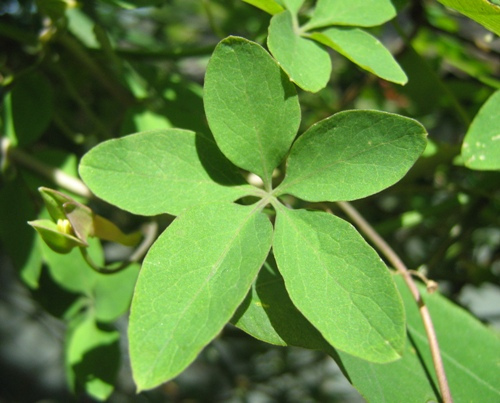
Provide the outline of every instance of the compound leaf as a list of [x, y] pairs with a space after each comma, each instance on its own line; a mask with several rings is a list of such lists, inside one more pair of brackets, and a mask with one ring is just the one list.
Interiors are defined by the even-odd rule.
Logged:
[[466, 166], [472, 169], [483, 170], [500, 170], [500, 89], [489, 98], [479, 111], [466, 134], [462, 147], [462, 156]]
[[242, 186], [243, 180], [234, 167], [220, 152], [213, 141], [203, 136], [190, 131], [175, 129], [163, 129], [129, 135], [125, 137], [104, 142], [93, 148], [82, 158], [79, 169], [82, 179], [97, 196], [123, 209], [136, 214], [151, 215], [166, 213], [177, 215], [184, 209], [208, 200], [217, 201], [232, 201], [247, 194], [251, 186]]
[[405, 84], [408, 80], [406, 75], [391, 54], [378, 39], [363, 30], [356, 28], [330, 28], [320, 32], [314, 32], [310, 34], [312, 38], [340, 53], [364, 69], [386, 80], [401, 84]]
[[229, 37], [218, 44], [208, 65], [206, 74], [204, 99], [207, 118], [215, 139], [222, 152], [235, 164], [260, 176], [266, 184], [270, 184], [273, 171], [285, 156], [296, 134], [300, 120], [300, 111], [296, 90], [273, 59], [260, 45], [241, 38]]
[[294, 304], [332, 346], [340, 350], [369, 361], [382, 363], [393, 361], [401, 357], [405, 343], [405, 316], [401, 300], [388, 270], [376, 253], [350, 224], [330, 214], [303, 210], [290, 210], [282, 206], [277, 212], [273, 249], [278, 267], [284, 279], [286, 288]]
[[341, 112], [315, 124], [294, 143], [287, 164], [287, 175], [276, 191], [277, 196], [287, 193], [309, 201], [328, 201], [351, 200], [368, 196], [382, 190], [400, 180], [410, 168], [425, 148], [426, 140], [426, 132], [422, 125], [415, 120], [386, 112], [356, 110]]
[[264, 261], [271, 246], [272, 226], [268, 218], [254, 206], [215, 203], [197, 207], [181, 214], [158, 239], [147, 254], [138, 279], [132, 304], [129, 329], [130, 352], [133, 375], [139, 390], [152, 388], [177, 375], [191, 363], [206, 344], [210, 342], [230, 319], [244, 298]]
[[294, 25], [293, 17], [290, 11], [283, 11], [285, 12], [275, 15], [271, 20], [269, 28], [268, 45], [269, 49], [273, 55], [278, 61], [283, 69], [288, 75], [290, 80], [306, 91], [317, 92], [326, 86], [330, 77], [331, 71], [331, 62], [330, 57], [326, 51], [316, 42], [306, 38], [301, 37], [297, 29]]

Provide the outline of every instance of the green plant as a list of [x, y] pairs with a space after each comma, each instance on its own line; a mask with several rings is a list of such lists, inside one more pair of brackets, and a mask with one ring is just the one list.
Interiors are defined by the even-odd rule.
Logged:
[[[375, 27], [395, 17], [405, 2], [377, 1], [344, 3], [322, 0], [317, 2], [260, 0], [248, 2], [272, 14], [267, 42], [271, 55], [259, 43], [231, 35], [212, 48], [204, 80], [203, 101], [209, 129], [204, 125], [199, 87], [174, 75], [167, 80], [165, 92], [140, 80], [152, 73], [142, 66], [132, 67], [118, 58], [135, 57], [133, 53], [113, 53], [112, 44], [97, 23], [91, 36], [92, 23], [86, 15], [61, 3], [39, 2], [39, 6], [51, 19], [55, 37], [46, 37], [79, 58], [118, 104], [128, 107], [121, 133], [144, 127], [153, 129], [109, 140], [114, 123], [104, 97], [100, 109], [109, 119], [101, 120], [78, 95], [75, 101], [93, 124], [98, 144], [81, 158], [78, 171], [85, 184], [76, 180], [75, 159], [52, 152], [37, 157], [59, 168], [51, 168], [21, 150], [37, 143], [50, 124], [55, 103], [46, 75], [29, 70], [18, 75], [4, 103], [6, 136], [2, 141], [6, 184], [0, 193], [1, 205], [20, 205], [21, 219], [3, 214], [2, 239], [28, 285], [38, 288], [43, 261], [53, 281], [73, 296], [57, 310], [68, 325], [65, 360], [71, 389], [102, 399], [110, 397], [119, 363], [118, 334], [112, 324], [131, 306], [128, 339], [134, 381], [139, 391], [153, 388], [179, 375], [229, 322], [263, 342], [320, 350], [331, 356], [357, 390], [370, 401], [419, 401], [455, 399], [489, 401], [498, 397], [494, 371], [499, 342], [497, 336], [435, 292], [436, 283], [409, 269], [349, 202], [375, 195], [399, 182], [425, 151], [427, 132], [418, 121], [399, 114], [361, 108], [334, 113], [315, 110], [315, 98], [295, 89], [317, 92], [329, 82], [332, 65], [325, 45], [382, 79], [404, 85], [408, 77], [387, 49], [369, 32], [356, 27]], [[139, 231], [125, 236], [116, 225], [102, 217], [120, 213], [96, 213], [84, 204], [93, 195], [136, 216], [176, 216], [156, 241], [153, 226], [143, 228], [144, 241], [123, 263], [106, 265], [100, 239], [135, 246], [139, 241]], [[497, 136], [499, 99], [497, 91], [486, 101], [469, 128], [462, 150], [465, 165], [473, 169], [498, 170]], [[31, 224], [40, 232], [48, 247], [24, 229], [10, 241], [7, 228], [36, 215], [29, 201], [31, 189], [40, 187], [46, 207]], [[49, 60], [46, 69], [64, 81], [70, 94], [78, 93], [71, 68], [66, 72]], [[9, 164], [35, 171], [55, 181], [60, 190], [75, 193], [74, 198], [45, 187], [49, 184], [28, 173], [18, 176]], [[458, 59], [457, 63], [493, 87], [497, 84], [486, 68]], [[103, 70], [90, 56], [99, 48], [112, 64], [112, 70]], [[370, 245], [341, 215], [352, 221], [395, 270], [391, 272]], [[451, 94], [450, 108], [467, 121], [467, 114]], [[409, 64], [422, 61], [407, 41]], [[452, 93], [442, 82], [430, 75], [424, 81]], [[60, 114], [58, 126], [73, 142], [81, 141], [66, 129]], [[44, 98], [44, 109], [30, 103], [33, 92]], [[422, 109], [427, 107], [410, 88], [408, 95]], [[24, 251], [11, 245], [25, 238]], [[426, 287], [417, 286], [412, 277], [422, 278]], [[151, 5], [128, 1], [128, 6]], [[66, 22], [73, 36], [65, 36]], [[147, 253], [140, 269], [137, 263]]]

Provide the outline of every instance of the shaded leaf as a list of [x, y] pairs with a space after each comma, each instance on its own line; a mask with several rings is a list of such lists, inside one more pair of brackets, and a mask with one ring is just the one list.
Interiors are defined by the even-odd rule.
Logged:
[[337, 51], [364, 69], [386, 80], [401, 84], [405, 84], [408, 80], [404, 72], [390, 53], [379, 40], [363, 30], [356, 28], [330, 28], [321, 32], [315, 32], [311, 33], [310, 37]]
[[304, 27], [305, 30], [309, 30], [332, 25], [347, 25], [367, 27], [376, 26], [388, 21], [396, 16], [396, 9], [392, 0], [352, 0], [348, 1], [326, 0], [318, 0], [317, 4], [310, 20]]
[[215, 139], [222, 152], [236, 165], [260, 176], [266, 184], [270, 185], [272, 173], [285, 156], [296, 134], [300, 121], [300, 110], [297, 95], [294, 87], [288, 80], [272, 57], [259, 45], [242, 38], [229, 37], [218, 44], [209, 62], [205, 78], [204, 99], [207, 118]]
[[483, 170], [500, 170], [500, 90], [497, 90], [484, 104], [474, 119], [467, 132], [462, 147], [462, 156], [466, 166], [472, 169]]
[[16, 82], [11, 94], [12, 119], [18, 146], [25, 146], [33, 143], [40, 137], [47, 128], [52, 118], [53, 110], [53, 99], [52, 86], [46, 77], [39, 73], [33, 73], [21, 76]]
[[165, 129], [135, 134], [101, 143], [92, 149], [82, 158], [79, 169], [82, 179], [97, 196], [123, 209], [136, 214], [151, 215], [166, 213], [177, 215], [184, 209], [207, 201], [227, 200], [232, 201], [249, 193], [250, 185], [242, 186], [243, 180], [234, 167], [220, 152], [212, 141], [193, 132], [176, 129]]
[[294, 304], [333, 347], [369, 361], [384, 363], [399, 359], [404, 349], [405, 339], [405, 321], [402, 303], [389, 272], [376, 253], [350, 224], [330, 214], [303, 210], [290, 210], [282, 206], [277, 212], [273, 249], [279, 269], [284, 279], [286, 288]]
[[117, 331], [97, 326], [93, 317], [89, 316], [73, 323], [67, 335], [66, 346], [66, 369], [70, 386], [75, 391], [84, 391], [89, 395], [99, 400], [105, 400], [113, 393], [115, 379], [118, 371], [120, 358], [119, 343], [119, 335]]
[[306, 91], [317, 92], [326, 86], [330, 77], [331, 71], [331, 62], [330, 57], [326, 51], [316, 42], [306, 38], [301, 37], [297, 27], [294, 26], [292, 15], [288, 10], [273, 17], [269, 27], [268, 45], [269, 49], [280, 65], [290, 78], [290, 80]]
[[272, 226], [267, 217], [256, 207], [231, 204], [216, 204], [212, 203], [183, 212], [157, 240], [148, 253], [143, 264], [136, 287], [132, 304], [129, 329], [130, 353], [134, 379], [139, 390], [152, 388], [176, 376], [193, 361], [205, 345], [211, 341], [229, 320], [247, 293], [267, 255], [271, 244]]
[[287, 171], [285, 179], [275, 191], [278, 196], [287, 193], [309, 201], [328, 201], [351, 200], [368, 196], [384, 189], [401, 179], [414, 163], [425, 148], [426, 140], [426, 132], [422, 125], [415, 120], [389, 113], [374, 111], [353, 110], [338, 113], [314, 125], [295, 142], [287, 161]]

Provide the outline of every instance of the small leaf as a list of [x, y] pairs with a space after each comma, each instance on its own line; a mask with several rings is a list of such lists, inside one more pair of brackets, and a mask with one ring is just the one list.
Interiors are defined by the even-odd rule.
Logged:
[[192, 362], [203, 348], [211, 341], [229, 320], [244, 298], [264, 261], [271, 246], [272, 226], [268, 218], [254, 206], [213, 203], [188, 210], [176, 218], [150, 249], [146, 257], [138, 279], [132, 304], [129, 329], [130, 353], [133, 376], [139, 390], [150, 389], [176, 376]]
[[300, 110], [297, 95], [294, 87], [288, 80], [272, 57], [259, 45], [242, 38], [229, 37], [218, 44], [209, 62], [205, 78], [204, 99], [207, 118], [215, 139], [222, 152], [236, 165], [260, 176], [266, 185], [270, 185], [273, 170], [278, 166], [287, 152], [296, 134], [300, 121]]
[[467, 132], [462, 147], [462, 155], [466, 166], [472, 169], [483, 170], [500, 170], [500, 90], [497, 90], [484, 104], [474, 119]]
[[276, 14], [282, 11], [283, 11], [283, 7], [278, 3], [274, 0], [243, 0], [243, 1], [256, 7], [272, 15]]
[[119, 332], [97, 326], [93, 317], [89, 317], [72, 324], [68, 333], [65, 359], [68, 378], [72, 390], [77, 391], [83, 390], [89, 395], [99, 400], [105, 400], [113, 393], [115, 379], [118, 371], [120, 358], [119, 339]]
[[48, 220], [43, 219], [39, 220], [29, 221], [28, 224], [32, 226], [40, 235], [45, 243], [54, 251], [58, 253], [64, 254], [68, 253], [76, 247], [86, 247], [87, 243], [73, 235], [72, 234], [72, 230], [66, 229], [67, 227], [66, 223], [70, 223], [66, 220], [59, 220], [58, 224]]
[[273, 17], [269, 27], [268, 46], [270, 51], [290, 78], [290, 80], [303, 89], [312, 92], [317, 92], [326, 86], [330, 77], [331, 71], [331, 62], [330, 57], [326, 51], [318, 44], [314, 41], [300, 36], [298, 29], [294, 24], [292, 15], [288, 10]]
[[378, 192], [397, 182], [404, 176], [425, 148], [426, 140], [426, 132], [422, 125], [415, 120], [384, 112], [356, 110], [338, 113], [314, 125], [295, 142], [287, 162], [287, 171], [285, 179], [275, 191], [278, 196], [287, 193], [309, 201], [334, 201], [358, 199]]
[[330, 28], [321, 32], [315, 32], [311, 33], [310, 37], [325, 45], [330, 47], [343, 55], [364, 69], [386, 80], [401, 84], [405, 84], [408, 80], [406, 75], [390, 53], [379, 40], [363, 30], [356, 28]]
[[439, 2], [458, 11], [463, 14], [479, 23], [497, 35], [500, 35], [500, 5], [498, 1], [499, 0], [439, 0]]
[[166, 213], [176, 215], [186, 208], [202, 203], [207, 200], [218, 201], [224, 200], [232, 201], [249, 193], [250, 185], [241, 186], [244, 182], [242, 177], [237, 173], [236, 169], [220, 152], [213, 141], [203, 136], [190, 131], [175, 129], [165, 129], [135, 134], [104, 142], [93, 148], [82, 158], [79, 168], [80, 176], [97, 196], [123, 209], [136, 214], [151, 215]]
[[383, 363], [399, 359], [404, 349], [405, 339], [405, 317], [401, 300], [388, 270], [376, 253], [350, 224], [330, 214], [303, 210], [290, 210], [282, 206], [277, 212], [273, 249], [278, 267], [283, 276], [288, 293], [294, 304], [333, 347], [369, 361]]
[[304, 30], [308, 30], [333, 25], [343, 25], [369, 27], [382, 24], [396, 16], [396, 9], [391, 0], [352, 0], [348, 1], [328, 0], [318, 0], [312, 16], [309, 22], [304, 26]]

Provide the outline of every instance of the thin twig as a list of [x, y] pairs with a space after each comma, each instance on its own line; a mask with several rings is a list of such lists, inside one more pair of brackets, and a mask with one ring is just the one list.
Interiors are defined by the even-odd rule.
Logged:
[[63, 171], [57, 168], [44, 164], [18, 148], [14, 148], [7, 137], [2, 137], [0, 144], [2, 157], [9, 161], [11, 161], [20, 166], [27, 168], [43, 177], [45, 177], [61, 187], [75, 194], [89, 199], [92, 195], [87, 186], [80, 180], [67, 174]]
[[[430, 314], [412, 277], [411, 273], [395, 252], [354, 207], [350, 203], [344, 202], [337, 202], [338, 206], [346, 213], [359, 228], [373, 243], [392, 265], [403, 278], [418, 305], [419, 311], [423, 321], [427, 336], [441, 393], [442, 399], [444, 403], [451, 403], [453, 402], [441, 356], [437, 338]], [[332, 213], [330, 209], [326, 209], [327, 212]]]

